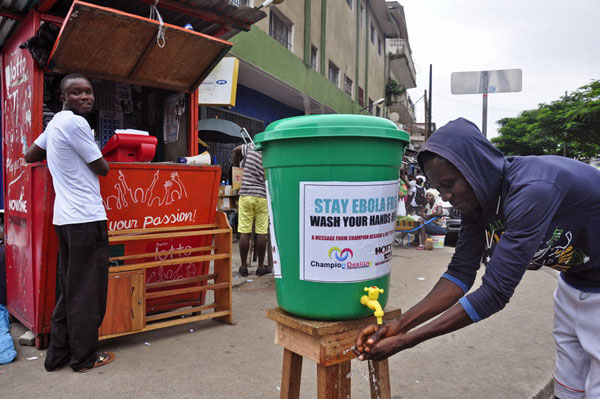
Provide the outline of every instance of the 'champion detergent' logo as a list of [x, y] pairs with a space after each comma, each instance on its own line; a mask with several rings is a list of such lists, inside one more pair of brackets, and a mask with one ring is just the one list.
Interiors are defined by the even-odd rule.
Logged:
[[348, 256], [353, 257], [353, 253], [351, 249], [347, 248], [341, 249], [337, 247], [333, 247], [329, 249], [328, 255], [331, 260], [333, 253], [335, 256], [336, 260], [341, 262], [347, 260]]
[[354, 257], [353, 251], [348, 248], [341, 249], [338, 247], [333, 247], [328, 250], [329, 259], [334, 260], [331, 262], [320, 262], [315, 260], [311, 260], [310, 263], [311, 266], [317, 268], [342, 269], [345, 270], [367, 268], [373, 265], [371, 261], [360, 261], [352, 262], [348, 260]]
[[333, 262], [321, 262], [313, 260], [309, 263], [313, 267], [336, 269], [337, 268], [345, 270], [348, 269], [355, 269], [366, 268], [373, 265], [371, 261], [360, 261], [352, 262], [348, 259], [352, 259], [354, 255], [352, 250], [348, 248], [341, 249], [338, 247], [331, 247], [328, 252], [329, 259], [332, 259]]

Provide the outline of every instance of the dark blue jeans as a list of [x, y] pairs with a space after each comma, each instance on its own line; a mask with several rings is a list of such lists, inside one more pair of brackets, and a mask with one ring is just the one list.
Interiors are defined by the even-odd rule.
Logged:
[[425, 226], [426, 232], [429, 235], [446, 235], [447, 231], [447, 228], [442, 227], [438, 225], [433, 222], [431, 222]]

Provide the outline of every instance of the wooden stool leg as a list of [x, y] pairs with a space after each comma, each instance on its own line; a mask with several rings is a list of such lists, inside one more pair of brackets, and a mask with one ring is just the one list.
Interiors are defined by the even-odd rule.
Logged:
[[340, 363], [326, 367], [317, 364], [317, 399], [345, 399], [350, 398], [351, 388], [351, 379], [347, 378], [347, 377], [351, 370], [350, 365], [350, 361]]
[[389, 370], [388, 359], [379, 362], [368, 360], [369, 368], [369, 380], [372, 399], [391, 399], [391, 391], [389, 375]]
[[339, 399], [351, 399], [351, 380], [350, 376], [351, 370], [351, 361], [346, 361], [339, 364], [339, 382], [340, 386], [339, 395]]
[[302, 367], [302, 356], [299, 355], [289, 350], [284, 348], [283, 365], [282, 371], [281, 390], [280, 399], [299, 399]]
[[339, 386], [339, 365], [332, 365], [327, 367], [317, 364], [317, 399], [338, 399], [339, 397], [338, 392], [339, 394], [338, 384]]

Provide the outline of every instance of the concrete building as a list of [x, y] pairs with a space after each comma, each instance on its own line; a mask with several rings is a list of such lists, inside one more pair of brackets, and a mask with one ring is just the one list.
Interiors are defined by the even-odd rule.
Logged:
[[[232, 107], [201, 107], [201, 118], [217, 118], [230, 120], [246, 128], [253, 134], [259, 132], [272, 121], [292, 116], [327, 113], [360, 113], [388, 117], [404, 126], [414, 122], [414, 114], [410, 100], [404, 90], [415, 87], [415, 74], [402, 7], [398, 2], [388, 3], [384, 0], [275, 0], [272, 4], [262, 9], [268, 16], [254, 25], [250, 31], [233, 37], [234, 46], [230, 54], [238, 58], [240, 62], [236, 106]], [[241, 7], [260, 7], [263, 0], [232, 0]], [[395, 95], [385, 94], [390, 76], [402, 89]]]
[[[403, 7], [397, 2], [387, 2], [388, 12], [397, 28], [398, 33], [398, 37], [391, 37], [386, 39], [386, 47], [388, 71], [387, 75], [392, 79], [387, 82], [386, 92], [388, 111], [388, 117], [393, 116], [389, 119], [397, 120], [401, 128], [410, 132], [412, 141], [412, 127], [416, 121], [414, 110], [414, 104], [404, 90], [416, 87], [416, 73], [409, 41], [408, 36], [407, 24], [405, 18]], [[399, 94], [394, 94], [394, 92], [403, 92]], [[393, 90], [398, 87], [401, 90]]]

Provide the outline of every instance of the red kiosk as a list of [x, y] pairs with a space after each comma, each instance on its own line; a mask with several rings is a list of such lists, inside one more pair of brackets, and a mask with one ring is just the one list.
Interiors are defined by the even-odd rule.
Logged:
[[[36, 334], [37, 347], [45, 347], [50, 329], [50, 315], [56, 299], [57, 242], [52, 223], [53, 193], [51, 177], [44, 162], [27, 166], [22, 155], [43, 130], [46, 100], [50, 103], [49, 82], [68, 73], [82, 73], [91, 79], [96, 96], [97, 113], [91, 123], [103, 152], [111, 162], [109, 175], [100, 179], [101, 190], [109, 221], [111, 260], [107, 313], [100, 331], [101, 339], [210, 318], [231, 323], [231, 230], [224, 215], [216, 211], [221, 168], [217, 166], [192, 166], [175, 163], [179, 157], [198, 155], [198, 100], [196, 88], [233, 45], [219, 37], [229, 37], [266, 16], [262, 11], [246, 7], [235, 7], [225, 0], [213, 2], [214, 9], [202, 9], [184, 1], [163, 0], [157, 4], [162, 17], [157, 20], [144, 18], [155, 2], [148, 0], [91, 0], [94, 4], [68, 0], [43, 0], [23, 14], [14, 13], [18, 22], [10, 35], [6, 35], [1, 54], [2, 72], [2, 139], [5, 212], [7, 306], [10, 313]], [[29, 51], [19, 46], [35, 35], [43, 24], [55, 24], [61, 28], [44, 68], [40, 67]], [[115, 129], [139, 129], [149, 132], [149, 136], [111, 135]], [[210, 303], [206, 303], [206, 291], [213, 292]], [[188, 22], [196, 31], [182, 28]]]

